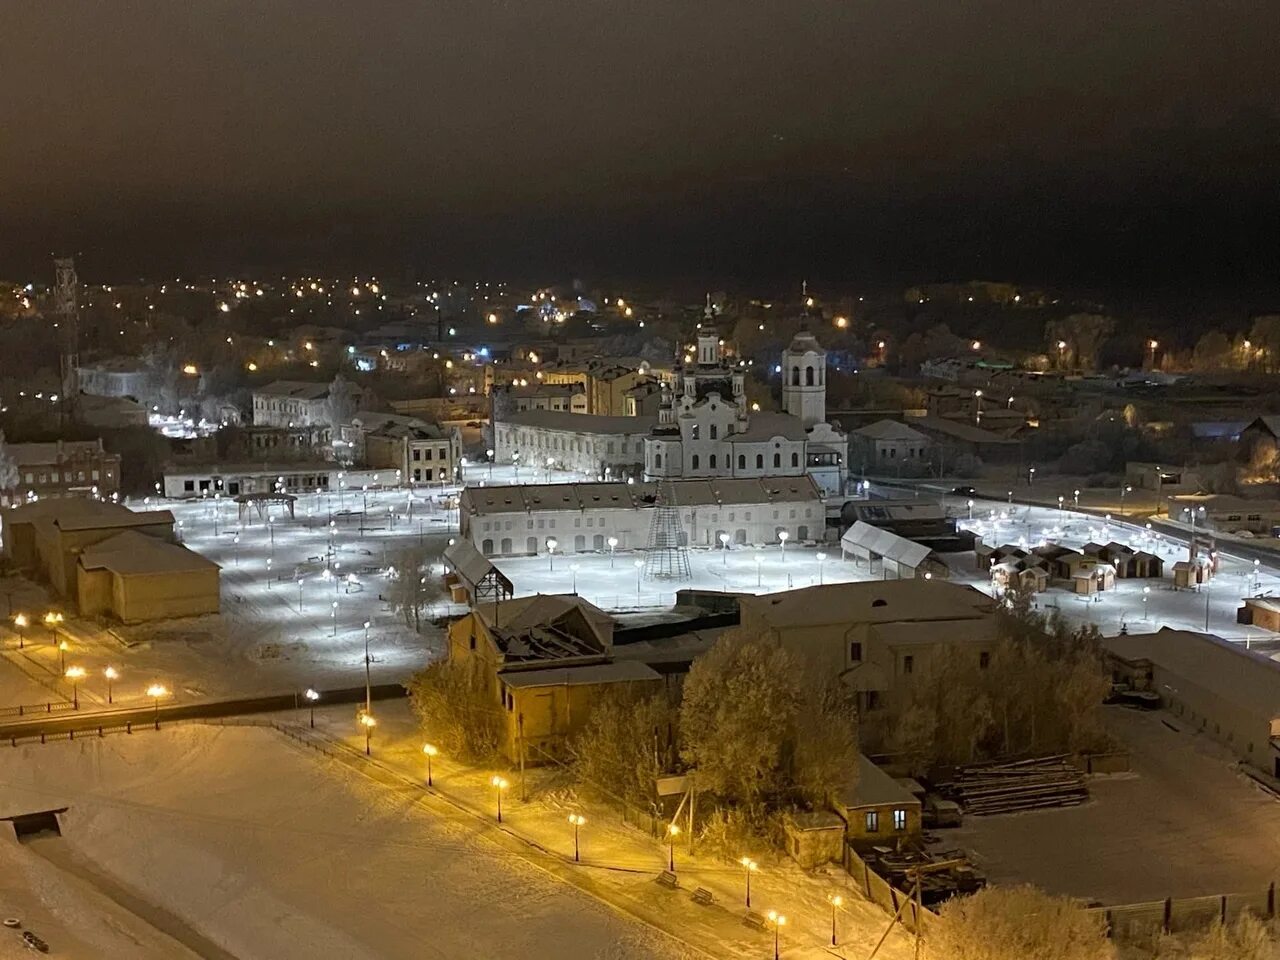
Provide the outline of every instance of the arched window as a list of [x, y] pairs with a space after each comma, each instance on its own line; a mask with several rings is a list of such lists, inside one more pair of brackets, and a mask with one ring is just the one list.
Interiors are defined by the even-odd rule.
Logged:
[[662, 468], [662, 453], [655, 453], [654, 458], [654, 464], [655, 468]]
[[799, 466], [799, 454], [794, 451], [791, 455], [791, 465], [793, 468]]
[[773, 465], [776, 469], [781, 467], [781, 456], [778, 452], [773, 455]]
[[756, 469], [763, 469], [764, 465], [764, 458], [762, 454], [757, 454], [756, 459]]
[[800, 381], [800, 374], [798, 365], [792, 368], [792, 375], [791, 379], [792, 385], [799, 385]]
[[691, 466], [693, 470], [699, 469], [699, 465], [700, 461], [699, 455], [695, 454], [691, 457]]
[[710, 469], [714, 470], [717, 466], [717, 455], [711, 454], [709, 457], [709, 465]]
[[740, 454], [738, 458], [738, 469], [743, 470], [746, 466], [746, 459], [745, 455]]
[[806, 368], [806, 386], [815, 386], [815, 374], [814, 369], [811, 365]]

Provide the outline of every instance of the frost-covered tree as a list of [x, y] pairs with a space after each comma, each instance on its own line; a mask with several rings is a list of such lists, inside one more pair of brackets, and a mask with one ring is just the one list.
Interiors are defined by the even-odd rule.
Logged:
[[630, 691], [620, 690], [606, 695], [596, 704], [582, 730], [569, 746], [576, 774], [581, 782], [606, 795], [615, 796], [634, 804], [646, 804], [654, 799], [655, 777], [670, 768], [672, 743], [677, 715], [664, 693], [640, 698]]
[[8, 491], [16, 488], [20, 480], [19, 470], [16, 463], [8, 451], [4, 434], [0, 429], [0, 491]]
[[485, 666], [478, 660], [473, 658], [461, 661], [439, 660], [413, 676], [406, 685], [412, 706], [425, 735], [447, 755], [463, 760], [486, 761], [496, 756], [502, 737], [503, 713], [494, 694], [490, 690]]
[[1069, 898], [1052, 896], [1030, 886], [998, 887], [992, 886], [973, 895], [951, 899], [941, 908], [941, 919], [927, 928], [925, 945], [927, 960], [1113, 960], [1117, 954], [1106, 936], [1104, 919], [1100, 915], [1087, 912]]
[[429, 573], [428, 551], [421, 547], [413, 546], [399, 551], [392, 557], [389, 569], [389, 580], [386, 594], [388, 603], [403, 616], [405, 623], [416, 631], [420, 629], [422, 613], [442, 595], [442, 590]]

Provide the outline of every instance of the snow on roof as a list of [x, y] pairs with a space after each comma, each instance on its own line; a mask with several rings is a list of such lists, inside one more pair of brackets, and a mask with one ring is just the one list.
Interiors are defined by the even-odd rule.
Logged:
[[886, 529], [875, 527], [859, 519], [841, 538], [842, 547], [849, 549], [860, 548], [877, 555], [914, 569], [926, 560], [931, 552], [928, 547], [894, 533]]
[[657, 424], [657, 418], [652, 416], [605, 416], [549, 410], [527, 410], [508, 414], [500, 423], [535, 428], [587, 434], [611, 434], [646, 435]]
[[1122, 635], [1102, 639], [1104, 649], [1126, 661], [1146, 660], [1179, 678], [1179, 683], [1194, 685], [1219, 697], [1225, 702], [1262, 715], [1268, 720], [1280, 717], [1280, 664], [1268, 657], [1211, 634], [1164, 628], [1155, 633]]
[[623, 509], [643, 509], [652, 507], [657, 496], [681, 506], [797, 502], [819, 502], [822, 495], [811, 476], [746, 479], [681, 480], [630, 484], [602, 482], [465, 487], [461, 496], [462, 511], [471, 516], [556, 510], [577, 511], [608, 508]]
[[174, 524], [173, 514], [168, 510], [134, 511], [121, 504], [84, 498], [59, 498], [39, 501], [23, 505], [4, 513], [4, 524], [9, 525], [21, 523], [50, 524], [64, 531], [72, 531], [111, 528], [123, 528], [156, 524]]
[[144, 575], [189, 572], [220, 569], [219, 565], [184, 547], [133, 531], [125, 531], [81, 550], [78, 563], [86, 570], [105, 569], [122, 576]]
[[330, 382], [306, 382], [300, 381], [278, 380], [255, 389], [252, 394], [259, 395], [311, 400], [318, 400], [327, 397], [330, 389]]
[[976, 619], [988, 616], [993, 606], [993, 600], [971, 587], [939, 580], [901, 579], [896, 580], [831, 584], [757, 596], [743, 596], [740, 601], [744, 624], [755, 616], [771, 626], [788, 628], [831, 624], [884, 623], [915, 621], [946, 621]]
[[803, 421], [790, 414], [774, 412], [759, 412], [751, 414], [746, 430], [729, 436], [728, 441], [732, 443], [751, 442], [759, 442], [779, 438], [794, 441], [806, 440], [807, 436]]
[[841, 799], [845, 807], [851, 809], [866, 807], [895, 806], [919, 806], [919, 799], [860, 752], [858, 759], [857, 774], [846, 786]]
[[625, 660], [616, 662], [571, 667], [531, 670], [508, 671], [501, 674], [502, 681], [507, 687], [518, 688], [579, 685], [660, 680], [660, 675], [649, 666], [634, 660]]
[[506, 645], [510, 639], [552, 626], [572, 610], [580, 612], [595, 635], [591, 644], [585, 645], [576, 638], [567, 639], [562, 638], [553, 645], [566, 645], [577, 648], [564, 655], [583, 655], [602, 652], [605, 646], [611, 645], [614, 622], [608, 614], [579, 596], [570, 594], [537, 594], [530, 596], [474, 605], [473, 612], [490, 630], [499, 646], [519, 659], [528, 655], [531, 651], [508, 650]]
[[[480, 553], [471, 541], [465, 538], [458, 538], [450, 542], [443, 553], [443, 559], [451, 565], [461, 578], [474, 588], [492, 573], [497, 573], [496, 567]], [[510, 581], [499, 573], [499, 579], [510, 587]]]
[[888, 419], [883, 419], [852, 431], [852, 435], [875, 440], [923, 442], [928, 439], [924, 434], [900, 422]]

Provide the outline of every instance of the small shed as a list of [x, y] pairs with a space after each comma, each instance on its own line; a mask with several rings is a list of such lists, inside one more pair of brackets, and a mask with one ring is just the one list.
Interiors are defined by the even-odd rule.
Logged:
[[809, 869], [830, 862], [843, 862], [845, 827], [844, 821], [832, 811], [813, 811], [788, 814], [784, 822], [787, 852], [802, 868]]
[[848, 841], [857, 848], [918, 840], [921, 834], [921, 801], [907, 789], [861, 753], [856, 776], [833, 801], [833, 806], [844, 822]]
[[882, 576], [887, 579], [905, 579], [929, 577], [949, 578], [949, 569], [929, 547], [884, 529], [859, 520], [841, 538], [842, 555], [866, 561], [870, 572], [875, 561], [880, 561]]
[[514, 592], [512, 582], [485, 557], [479, 551], [470, 540], [459, 537], [449, 544], [443, 554], [443, 558], [452, 569], [456, 580], [448, 585], [455, 590], [460, 587], [465, 596], [453, 598], [457, 601], [465, 600], [473, 605], [482, 602], [494, 603], [511, 598]]
[[1175, 588], [1184, 588], [1197, 586], [1209, 580], [1211, 575], [1210, 564], [1207, 559], [1198, 557], [1194, 560], [1177, 561], [1173, 566], [1173, 576]]

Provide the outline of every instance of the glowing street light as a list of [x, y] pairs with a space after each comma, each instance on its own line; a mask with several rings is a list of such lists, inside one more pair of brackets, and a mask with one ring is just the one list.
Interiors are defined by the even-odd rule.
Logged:
[[721, 544], [723, 552], [723, 566], [727, 567], [727, 554], [729, 549], [730, 535], [726, 532], [721, 532], [718, 536], [719, 541]]
[[974, 503], [973, 499], [968, 499], [967, 501], [968, 519], [971, 520], [973, 519], [973, 509]]
[[364, 727], [366, 743], [365, 750], [366, 757], [371, 754], [371, 736], [372, 730], [377, 724], [377, 720], [370, 712], [362, 710], [359, 715], [359, 723]]
[[69, 646], [66, 640], [63, 640], [58, 643], [57, 647], [60, 657], [60, 670], [65, 673], [66, 669], [66, 653], [69, 648]]
[[669, 848], [669, 861], [668, 868], [670, 872], [675, 873], [674, 852], [674, 844], [681, 831], [678, 825], [673, 822], [668, 824], [666, 830]]
[[19, 629], [19, 644], [20, 650], [25, 646], [25, 629], [29, 624], [29, 619], [26, 614], [20, 613], [13, 618], [15, 626]]
[[1144, 621], [1148, 621], [1149, 615], [1147, 604], [1150, 592], [1150, 586], [1144, 586], [1142, 599], [1143, 603], [1143, 617]]
[[617, 538], [611, 535], [606, 541], [610, 551], [610, 569], [614, 569], [615, 551], [619, 542]]
[[490, 780], [490, 784], [494, 787], [495, 791], [497, 812], [497, 821], [500, 825], [503, 821], [502, 810], [502, 791], [509, 786], [509, 782], [504, 778], [498, 775], [493, 775]]
[[554, 552], [558, 545], [558, 541], [553, 537], [547, 537], [545, 543], [548, 553], [549, 567], [549, 571], [554, 573]]
[[1065, 496], [1059, 495], [1057, 498], [1060, 513], [1064, 511]]
[[233, 561], [235, 566], [238, 566], [239, 546], [240, 538], [238, 534], [233, 537]]
[[781, 547], [781, 554], [784, 560], [785, 558], [785, 545], [790, 536], [787, 530], [781, 530], [778, 534]]
[[103, 672], [107, 681], [108, 691], [108, 703], [113, 704], [113, 687], [114, 681], [118, 678], [119, 674], [117, 670], [111, 666], [107, 666]]
[[581, 826], [585, 824], [586, 818], [580, 814], [570, 813], [568, 816], [568, 822], [573, 825], [574, 831], [574, 862], [580, 862], [579, 830]]
[[73, 690], [73, 709], [78, 709], [78, 683], [88, 674], [84, 667], [77, 666], [72, 666], [65, 671], [65, 677], [71, 682]]
[[644, 564], [643, 558], [632, 561], [636, 571], [636, 582], [637, 598], [639, 599], [641, 592], [641, 577]]
[[154, 726], [156, 730], [160, 730], [159, 717], [159, 703], [161, 698], [169, 694], [168, 688], [158, 683], [153, 683], [146, 688], [146, 695], [152, 698], [154, 703]]
[[1121, 485], [1120, 496], [1120, 512], [1123, 517], [1125, 512], [1124, 505], [1125, 497], [1127, 493], [1132, 492], [1132, 486], [1128, 484]]
[[338, 607], [338, 601], [336, 600], [331, 602], [331, 617], [332, 627], [331, 636], [336, 636], [336, 622]]
[[1073, 492], [1073, 498], [1074, 506], [1078, 511], [1079, 505], [1080, 490], [1076, 488]]
[[843, 898], [837, 894], [829, 894], [827, 898], [832, 907], [831, 920], [831, 946], [837, 945], [837, 931], [836, 926], [837, 910], [843, 903]]
[[774, 941], [774, 960], [780, 960], [779, 947], [779, 936], [780, 928], [786, 924], [787, 920], [786, 916], [781, 914], [774, 910], [769, 910], [767, 917], [769, 922], [773, 925], [775, 934]]
[[819, 585], [824, 585], [824, 563], [827, 558], [827, 554], [822, 551], [818, 551], [815, 556], [818, 564], [819, 572]]
[[751, 905], [751, 876], [758, 868], [758, 863], [749, 857], [743, 856], [739, 862], [744, 867], [745, 875], [745, 904], [749, 909]]
[[422, 751], [426, 758], [427, 768], [427, 781], [428, 787], [433, 787], [433, 779], [432, 760], [438, 753], [438, 748], [432, 744], [427, 743], [422, 746]]
[[314, 712], [315, 708], [315, 704], [321, 697], [320, 693], [313, 688], [308, 687], [304, 692], [304, 696], [309, 705], [309, 724], [311, 728], [315, 728], [315, 717]]

